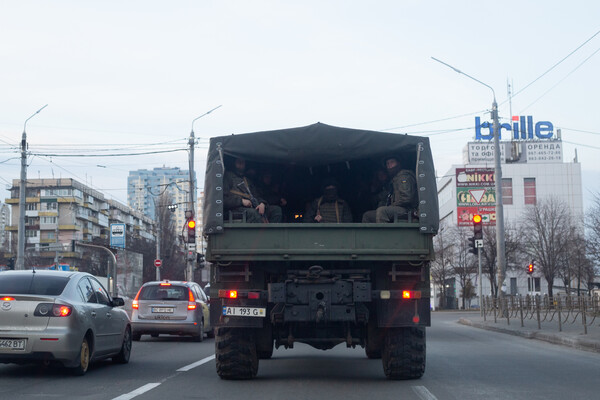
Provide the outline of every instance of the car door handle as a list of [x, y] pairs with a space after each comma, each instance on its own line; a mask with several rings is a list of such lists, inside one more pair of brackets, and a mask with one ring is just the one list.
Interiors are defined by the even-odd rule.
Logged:
[[91, 315], [94, 319], [96, 317], [96, 313], [97, 312], [93, 311], [92, 310]]
[[107, 318], [112, 318], [112, 314], [109, 312], [106, 313]]

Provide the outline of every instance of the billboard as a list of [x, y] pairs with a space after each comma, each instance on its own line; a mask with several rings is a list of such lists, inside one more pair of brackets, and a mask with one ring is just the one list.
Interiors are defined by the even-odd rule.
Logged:
[[485, 225], [495, 225], [496, 221], [496, 210], [495, 173], [493, 168], [456, 168], [456, 190], [457, 212], [457, 226], [472, 226], [473, 215], [478, 214], [482, 216], [482, 223]]

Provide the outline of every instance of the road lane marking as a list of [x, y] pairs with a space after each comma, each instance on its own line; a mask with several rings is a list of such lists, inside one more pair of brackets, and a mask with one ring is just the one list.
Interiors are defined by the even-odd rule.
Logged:
[[196, 367], [204, 364], [216, 358], [214, 354], [213, 355], [205, 358], [196, 362], [183, 367], [179, 369], [176, 370], [179, 372], [185, 372], [190, 370]]
[[426, 387], [422, 386], [412, 386], [413, 391], [414, 391], [421, 400], [437, 400], [437, 399], [434, 395], [430, 393]]
[[151, 390], [160, 385], [160, 383], [149, 383], [133, 391], [126, 394], [124, 394], [115, 398], [112, 399], [114, 400], [129, 400], [142, 394], [150, 390]]

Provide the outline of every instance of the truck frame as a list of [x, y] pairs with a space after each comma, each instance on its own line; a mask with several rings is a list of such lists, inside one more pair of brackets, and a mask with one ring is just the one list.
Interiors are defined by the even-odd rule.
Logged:
[[[344, 342], [347, 347], [362, 346], [368, 358], [381, 358], [385, 375], [391, 379], [414, 379], [424, 375], [426, 360], [426, 327], [430, 326], [430, 263], [434, 258], [433, 238], [438, 229], [437, 192], [432, 158], [428, 138], [335, 127], [319, 123], [305, 127], [212, 138], [209, 147], [205, 184], [204, 215], [204, 234], [207, 240], [206, 259], [210, 265], [211, 324], [215, 327], [216, 372], [222, 379], [249, 379], [256, 376], [260, 359], [271, 359], [274, 347], [292, 348], [297, 341], [324, 351]], [[391, 153], [399, 157], [416, 173], [419, 208], [397, 218], [393, 223], [360, 223], [360, 216], [366, 209], [358, 207], [353, 223], [307, 223], [298, 217], [324, 174], [337, 176], [346, 186], [345, 194], [353, 205], [357, 204], [360, 192], [356, 187], [363, 174], [381, 167], [382, 159]], [[245, 223], [244, 216], [223, 210], [223, 176], [227, 165], [237, 156], [260, 167], [289, 172], [286, 176], [301, 187], [291, 191], [289, 219], [282, 223]]]

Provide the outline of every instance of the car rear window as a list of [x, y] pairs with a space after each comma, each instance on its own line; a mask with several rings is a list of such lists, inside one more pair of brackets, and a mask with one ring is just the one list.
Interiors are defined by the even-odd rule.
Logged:
[[168, 286], [150, 285], [142, 288], [140, 293], [139, 300], [188, 300], [189, 296], [188, 292], [188, 288], [184, 286], [178, 286], [174, 285]]
[[45, 295], [57, 296], [61, 294], [69, 280], [67, 277], [42, 275], [32, 273], [31, 275], [8, 275], [0, 274], [0, 294], [22, 294]]

